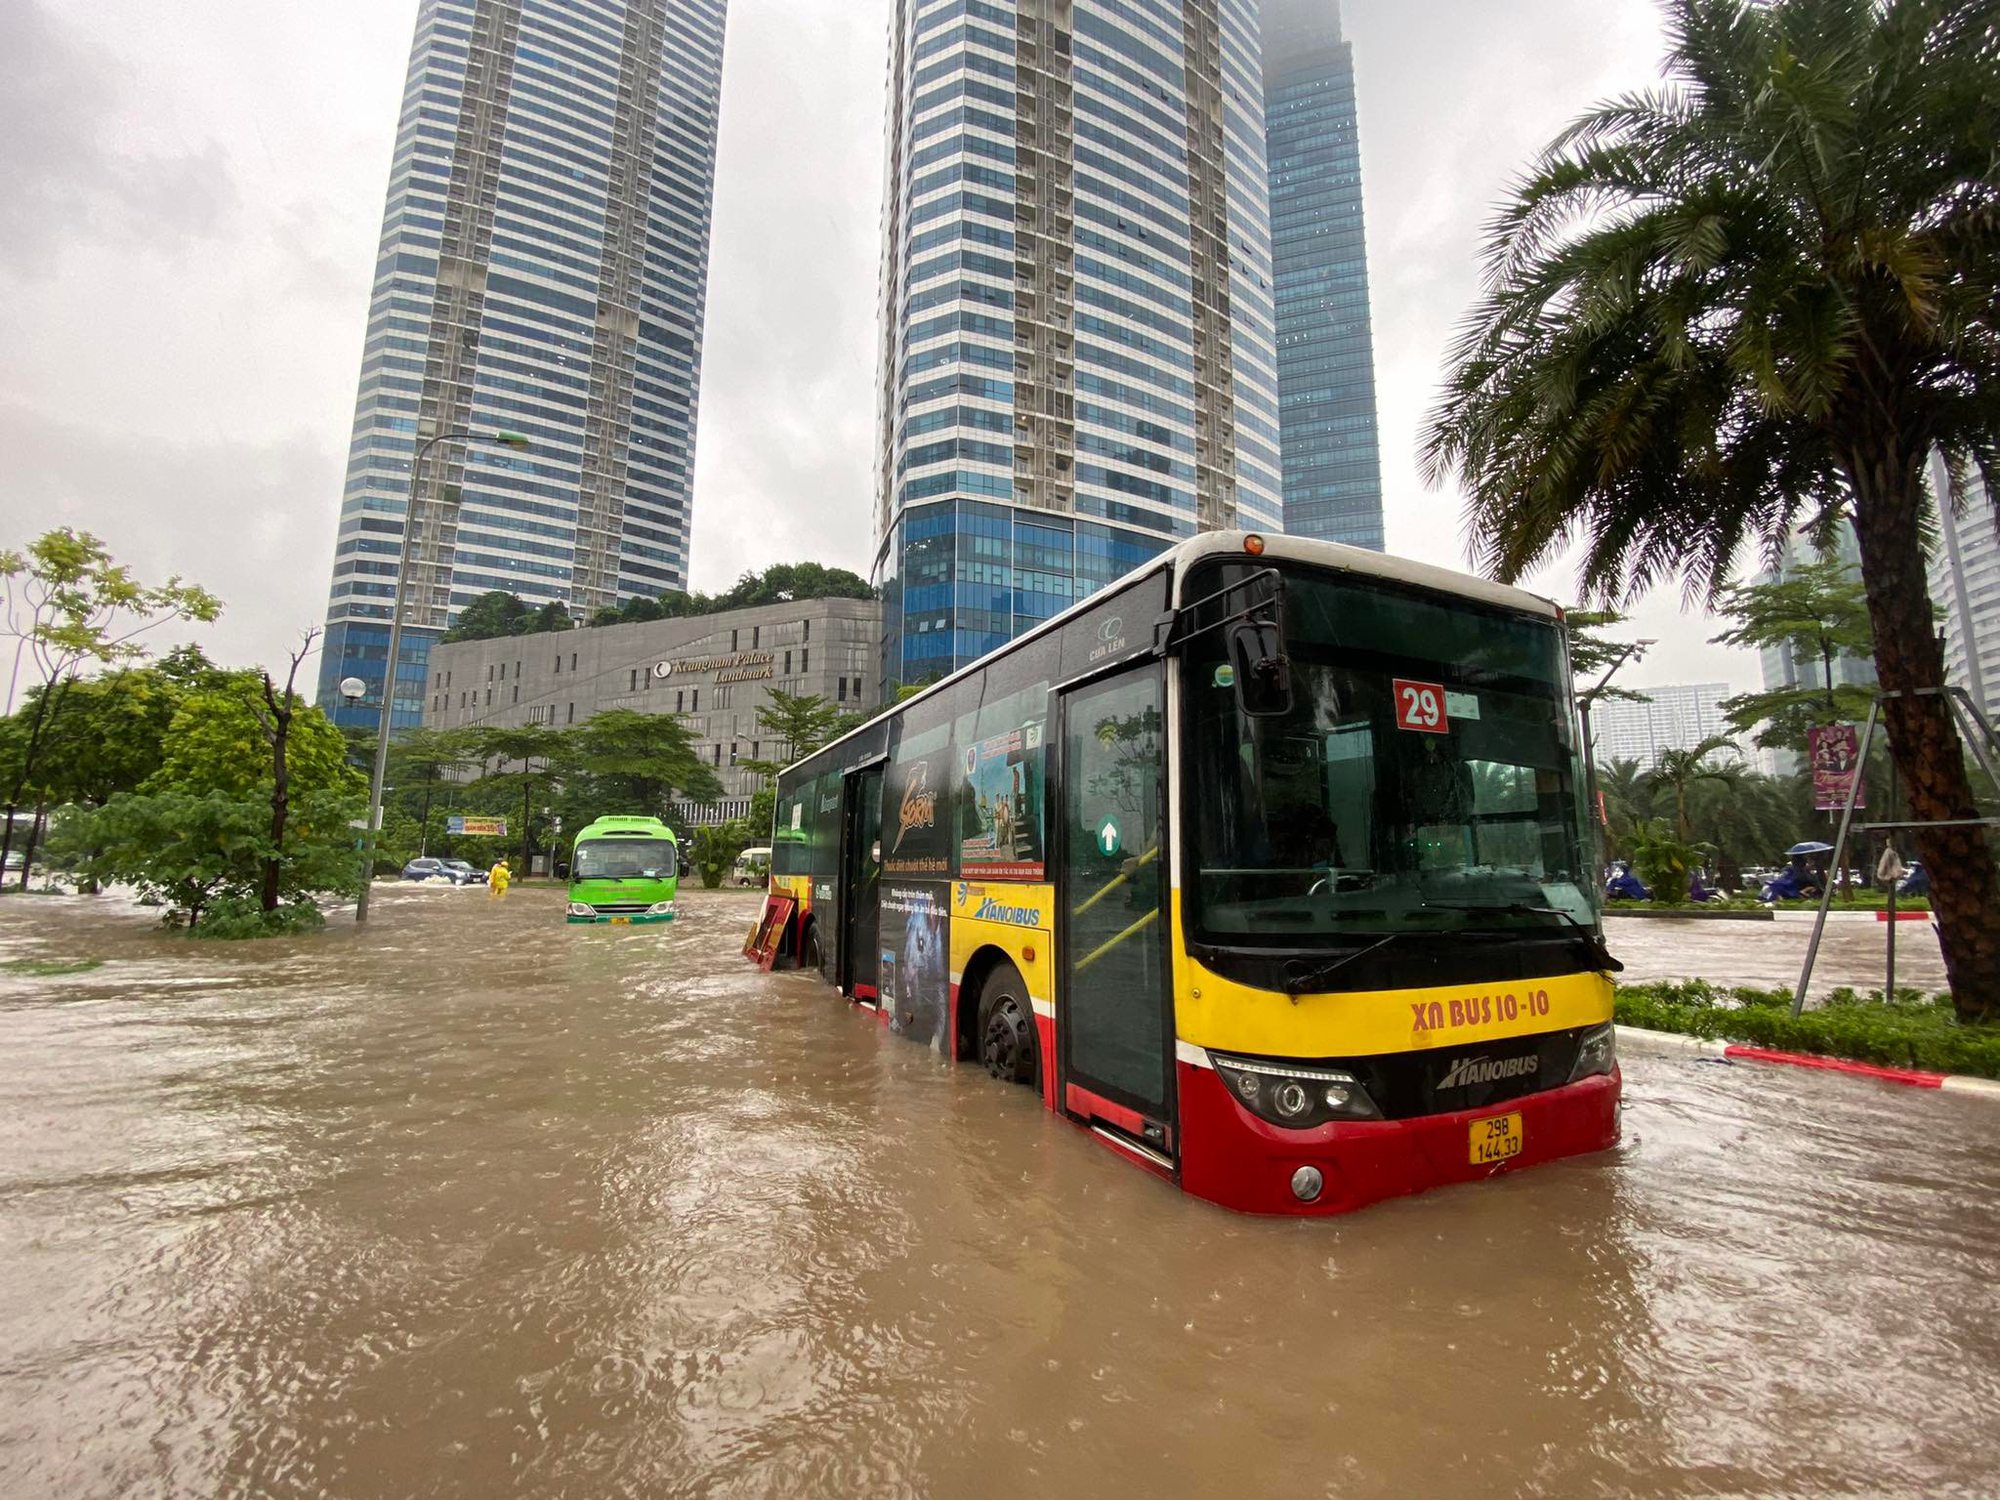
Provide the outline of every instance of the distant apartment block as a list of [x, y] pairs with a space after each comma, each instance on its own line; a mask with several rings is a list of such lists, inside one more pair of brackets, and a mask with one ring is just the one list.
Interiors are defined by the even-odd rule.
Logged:
[[1595, 759], [1600, 768], [1619, 760], [1634, 760], [1643, 768], [1653, 768], [1663, 750], [1691, 749], [1709, 737], [1730, 735], [1733, 731], [1719, 705], [1735, 691], [1726, 683], [1700, 683], [1641, 688], [1651, 702], [1604, 700], [1593, 706], [1590, 717]]
[[[391, 722], [400, 728], [419, 722], [430, 646], [472, 597], [497, 588], [580, 615], [624, 599], [684, 588], [726, 0], [420, 0], [387, 197], [330, 588], [319, 700], [341, 723], [374, 726], [387, 673], [386, 647], [416, 445], [436, 433], [509, 429], [528, 437], [528, 452], [443, 441], [431, 450], [422, 476]], [[336, 685], [350, 675], [369, 684], [366, 703], [343, 704]]]
[[1384, 523], [1354, 67], [1351, 44], [1342, 37], [1338, 0], [1263, 0], [1263, 57], [1285, 529], [1289, 533], [1382, 550]]

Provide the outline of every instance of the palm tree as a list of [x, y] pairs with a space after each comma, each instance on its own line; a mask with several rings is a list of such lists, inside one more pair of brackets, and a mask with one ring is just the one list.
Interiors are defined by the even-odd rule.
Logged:
[[2000, 0], [1669, 0], [1668, 86], [1603, 104], [1556, 137], [1491, 225], [1485, 295], [1465, 325], [1424, 441], [1431, 480], [1456, 472], [1468, 487], [1476, 560], [1510, 582], [1581, 540], [1583, 586], [1614, 603], [1677, 576], [1694, 598], [1715, 598], [1751, 544], [1773, 565], [1799, 522], [1824, 551], [1843, 517], [1855, 522], [1890, 749], [1908, 788], [1919, 853], [1942, 878], [1934, 897], [1960, 1017], [2000, 1014], [2000, 876], [1977, 816], [1961, 748], [1945, 701], [1923, 556], [1929, 455], [1943, 454], [1958, 505], [1973, 465], [2000, 496], [2000, 22]]
[[1652, 790], [1645, 780], [1645, 773], [1636, 759], [1621, 758], [1614, 760], [1600, 771], [1599, 790], [1604, 799], [1607, 824], [1607, 842], [1612, 853], [1629, 855], [1629, 839], [1634, 828], [1653, 815]]
[[1677, 834], [1682, 843], [1691, 842], [1693, 833], [1689, 812], [1690, 790], [1701, 782], [1733, 787], [1743, 776], [1743, 767], [1737, 762], [1710, 764], [1709, 757], [1725, 750], [1734, 751], [1736, 746], [1727, 737], [1710, 736], [1692, 748], [1663, 750], [1659, 754], [1654, 768], [1644, 773], [1642, 779], [1650, 786], [1667, 790], [1673, 798]]

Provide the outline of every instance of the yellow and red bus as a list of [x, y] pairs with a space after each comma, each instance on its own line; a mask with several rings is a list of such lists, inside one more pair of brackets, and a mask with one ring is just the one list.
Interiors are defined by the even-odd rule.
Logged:
[[1022, 1084], [1126, 1158], [1199, 1196], [1241, 1211], [1317, 1214], [1613, 1145], [1621, 1084], [1612, 1033], [1611, 955], [1605, 950], [1561, 610], [1537, 596], [1438, 568], [1305, 539], [1226, 532], [1196, 537], [781, 773], [769, 900], [789, 902], [778, 955], [812, 969], [908, 1039]]

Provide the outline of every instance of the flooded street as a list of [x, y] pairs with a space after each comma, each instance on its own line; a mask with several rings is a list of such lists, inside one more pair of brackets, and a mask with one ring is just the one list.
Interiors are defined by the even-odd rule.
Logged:
[[[1814, 927], [1812, 912], [1783, 913], [1773, 922], [1607, 915], [1605, 925], [1607, 945], [1626, 967], [1619, 980], [1628, 983], [1697, 978], [1790, 991], [1796, 987]], [[1808, 992], [1816, 1003], [1837, 987], [1848, 986], [1864, 993], [1884, 987], [1887, 923], [1868, 915], [1841, 914], [1828, 918]], [[1927, 995], [1947, 990], [1946, 974], [1936, 931], [1928, 920], [1898, 922], [1896, 932], [1897, 989], [1917, 988]]]
[[158, 936], [128, 907], [13, 897], [0, 902], [0, 961], [102, 958], [102, 967], [65, 976], [0, 975], [0, 1496], [39, 1497], [976, 1496], [1992, 1495], [2000, 1433], [2000, 1110], [1987, 1100], [1696, 1059], [1630, 1058], [1621, 1148], [1324, 1222], [1242, 1218], [1175, 1194], [1030, 1098], [883, 1033], [807, 975], [762, 975], [737, 956], [755, 897], [688, 892], [672, 928], [565, 928], [559, 892], [383, 888], [367, 932], [210, 947]]

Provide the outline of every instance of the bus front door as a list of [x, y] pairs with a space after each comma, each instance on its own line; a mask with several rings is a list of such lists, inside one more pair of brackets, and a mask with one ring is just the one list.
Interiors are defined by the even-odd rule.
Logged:
[[1175, 1151], [1174, 1056], [1167, 948], [1164, 752], [1164, 675], [1159, 665], [1151, 664], [1067, 692], [1061, 699], [1060, 823], [1062, 843], [1058, 880], [1060, 983], [1056, 1014], [1062, 1107], [1124, 1146], [1170, 1169]]
[[878, 1005], [881, 968], [879, 886], [883, 766], [879, 763], [848, 775], [844, 800], [842, 866], [844, 900], [839, 987], [854, 999]]

